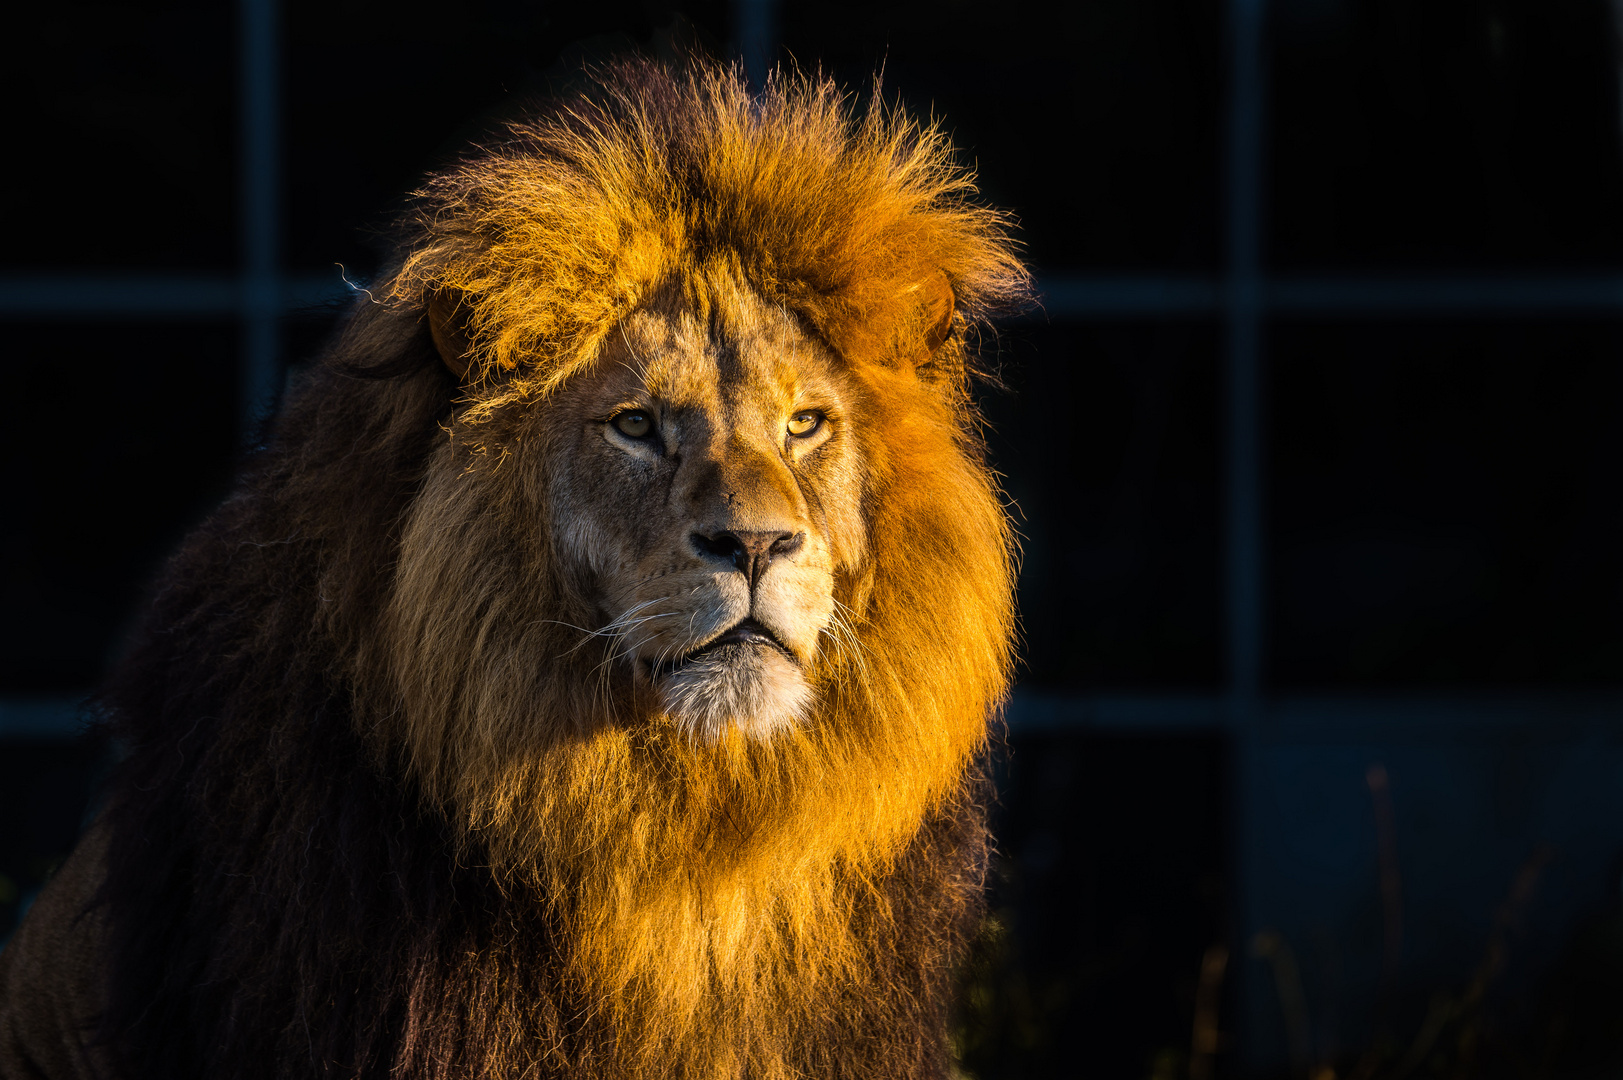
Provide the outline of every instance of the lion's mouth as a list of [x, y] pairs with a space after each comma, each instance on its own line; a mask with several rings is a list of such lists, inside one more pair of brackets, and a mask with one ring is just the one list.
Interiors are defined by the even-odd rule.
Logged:
[[763, 646], [776, 649], [798, 666], [798, 661], [791, 650], [785, 645], [764, 625], [752, 618], [745, 618], [697, 648], [679, 657], [651, 665], [652, 673], [657, 678], [669, 677], [695, 661], [714, 656], [725, 660], [724, 650], [739, 650], [751, 646]]

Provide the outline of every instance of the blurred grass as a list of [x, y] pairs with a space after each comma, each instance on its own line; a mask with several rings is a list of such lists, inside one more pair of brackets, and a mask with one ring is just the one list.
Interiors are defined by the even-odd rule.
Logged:
[[[1521, 925], [1553, 852], [1542, 847], [1532, 853], [1509, 883], [1479, 957], [1443, 984], [1401, 977], [1396, 961], [1402, 950], [1401, 884], [1390, 849], [1377, 866], [1386, 925], [1383, 948], [1388, 960], [1366, 1037], [1350, 1048], [1336, 1049], [1335, 1020], [1305, 992], [1292, 944], [1274, 930], [1260, 931], [1234, 962], [1266, 964], [1271, 971], [1289, 1066], [1257, 1077], [1267, 1080], [1623, 1080], [1623, 894], [1575, 926], [1555, 956], [1517, 956], [1517, 969], [1543, 973], [1505, 986], [1506, 967], [1521, 939]], [[1128, 994], [1143, 981], [1121, 963], [1145, 962], [1143, 951], [1089, 952], [1084, 963], [1052, 963], [1067, 947], [1034, 933], [1021, 916], [1031, 900], [1018, 859], [1001, 862], [994, 895], [1000, 897], [960, 974], [960, 1008], [952, 1031], [962, 1080], [1038, 1080], [1049, 1077], [1141, 1077], [1145, 1080], [1195, 1080], [1241, 1076], [1223, 1007], [1228, 950], [1214, 944], [1194, 971], [1168, 978], [1161, 1000], [1187, 1003], [1183, 1043], [1158, 1043], [1143, 1031], [1106, 1033], [1141, 1042], [1126, 1053], [1140, 1062], [1132, 1074], [1098, 1066], [1111, 1054], [1120, 1062], [1124, 1048], [1100, 1045], [1099, 1033], [1079, 1031], [1075, 1011], [1104, 996]], [[1376, 765], [1368, 778], [1377, 816], [1384, 825], [1385, 771]], [[1383, 827], [1382, 848], [1395, 847], [1396, 837]]]

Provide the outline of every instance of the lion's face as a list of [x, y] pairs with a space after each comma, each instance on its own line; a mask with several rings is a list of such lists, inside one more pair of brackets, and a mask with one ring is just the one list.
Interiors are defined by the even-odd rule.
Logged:
[[548, 411], [547, 423], [566, 433], [554, 446], [546, 503], [558, 551], [572, 563], [597, 607], [595, 631], [613, 641], [611, 663], [627, 665], [636, 684], [652, 690], [671, 721], [710, 741], [732, 726], [762, 739], [804, 718], [813, 703], [812, 683], [824, 642], [836, 624], [835, 574], [861, 559], [864, 533], [860, 516], [862, 464], [850, 376], [842, 363], [790, 316], [740, 287], [707, 317], [688, 303], [674, 302], [639, 311], [624, 321], [593, 368], [572, 382]]

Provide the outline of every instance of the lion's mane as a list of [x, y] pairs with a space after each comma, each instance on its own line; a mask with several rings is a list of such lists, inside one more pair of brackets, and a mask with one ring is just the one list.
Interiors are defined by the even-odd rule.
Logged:
[[[752, 97], [734, 73], [626, 64], [600, 72], [592, 91], [518, 123], [427, 184], [414, 203], [395, 268], [356, 307], [329, 357], [299, 383], [232, 496], [174, 556], [104, 704], [129, 753], [111, 793], [107, 904], [113, 957], [103, 1032], [133, 1074], [168, 1075], [743, 1077], [945, 1075], [949, 969], [977, 915], [988, 846], [981, 761], [1006, 685], [1012, 624], [1008, 528], [978, 442], [965, 386], [974, 324], [1022, 297], [1026, 281], [996, 215], [981, 208], [941, 134], [877, 103], [859, 115], [827, 82], [786, 76]], [[524, 444], [522, 420], [593, 359], [618, 320], [657, 293], [722, 271], [744, 281], [831, 344], [861, 373], [867, 560], [836, 583], [846, 631], [816, 680], [817, 708], [805, 725], [767, 741], [732, 734], [712, 744], [640, 719], [580, 637], [590, 613], [509, 459], [548, 448]], [[957, 304], [949, 337], [913, 371], [913, 294], [932, 275], [945, 275]], [[453, 296], [473, 364], [460, 386], [439, 362], [424, 312]]]

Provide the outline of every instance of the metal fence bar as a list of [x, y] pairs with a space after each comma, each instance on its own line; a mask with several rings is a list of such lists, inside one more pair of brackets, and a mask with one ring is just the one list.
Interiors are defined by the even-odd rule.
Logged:
[[[1520, 729], [1559, 733], [1571, 738], [1614, 733], [1623, 710], [1623, 691], [1546, 689], [1538, 692], [1401, 695], [1369, 693], [1271, 695], [1257, 705], [1274, 743], [1421, 745], [1434, 742], [1457, 746], [1461, 739]], [[1005, 716], [1014, 737], [1088, 733], [1160, 735], [1227, 732], [1229, 716], [1228, 696], [1222, 693], [1175, 695], [1071, 695], [1016, 689], [1007, 707]], [[0, 696], [0, 739], [55, 741], [79, 737], [89, 722], [88, 691], [82, 694]]]
[[[1260, 863], [1258, 778], [1262, 774], [1260, 693], [1263, 591], [1260, 381], [1263, 312], [1262, 249], [1262, 190], [1265, 91], [1262, 40], [1265, 0], [1227, 0], [1229, 90], [1226, 156], [1226, 257], [1224, 289], [1227, 370], [1225, 384], [1227, 436], [1225, 509], [1226, 645], [1226, 710], [1231, 740], [1229, 817], [1232, 912], [1228, 933], [1230, 952], [1242, 957], [1258, 921], [1257, 869]], [[1254, 1003], [1263, 999], [1260, 976], [1254, 965], [1241, 963], [1235, 972], [1240, 1014], [1228, 1026], [1239, 1033], [1241, 1055], [1249, 1055], [1254, 1044], [1249, 1031]]]
[[88, 715], [84, 705], [86, 695], [19, 696], [0, 699], [0, 739], [21, 741], [52, 742], [76, 739], [85, 733], [88, 725]]
[[737, 47], [743, 62], [745, 73], [751, 86], [758, 89], [764, 85], [767, 73], [773, 65], [777, 50], [777, 0], [734, 0], [734, 28]]
[[1508, 276], [1452, 277], [1281, 278], [1266, 283], [1264, 303], [1273, 314], [1309, 316], [1394, 316], [1450, 314], [1468, 315], [1474, 319], [1497, 316], [1515, 317], [1544, 314], [1623, 313], [1623, 278], [1615, 275], [1534, 277]]
[[1044, 278], [1038, 281], [1039, 307], [1026, 316], [1024, 321], [1060, 320], [1096, 317], [1173, 316], [1214, 316], [1224, 309], [1224, 288], [1220, 279], [1191, 276], [1121, 276], [1088, 277], [1074, 276]]
[[1016, 689], [1004, 712], [1011, 732], [1016, 735], [1040, 733], [1094, 731], [1151, 733], [1225, 730], [1228, 718], [1225, 696], [1215, 694], [1176, 696], [1125, 695], [1078, 695], [1050, 694]]
[[[1474, 734], [1533, 728], [1545, 733], [1559, 732], [1570, 737], [1614, 732], [1623, 709], [1623, 691], [1575, 688], [1493, 693], [1481, 691], [1431, 695], [1347, 692], [1338, 694], [1273, 694], [1256, 705], [1269, 733], [1269, 742], [1295, 745], [1365, 743], [1423, 744], [1434, 741], [1455, 745]], [[1016, 689], [1005, 714], [1012, 734], [1107, 732], [1112, 734], [1218, 732], [1227, 730], [1229, 711], [1226, 693], [1176, 695], [1066, 695]]]
[[108, 277], [44, 275], [0, 280], [0, 316], [14, 319], [91, 318], [235, 318], [243, 311], [241, 280], [234, 277]]
[[[1448, 317], [1509, 318], [1569, 315], [1623, 316], [1623, 276], [1479, 276], [1260, 277], [1256, 279], [1256, 302], [1261, 315], [1312, 318]], [[0, 277], [0, 319], [242, 317], [249, 310], [244, 279], [233, 276], [44, 274]], [[1116, 276], [1055, 276], [1039, 280], [1040, 306], [1021, 320], [1026, 322], [1177, 317], [1216, 317], [1227, 312], [1228, 292], [1222, 279], [1196, 276], [1124, 275]], [[349, 300], [355, 292], [333, 273], [282, 278], [277, 297], [282, 312]]]
[[[27, 320], [157, 320], [202, 321], [246, 318], [248, 305], [244, 279], [234, 276], [140, 276], [42, 275], [0, 279], [0, 319]], [[276, 296], [281, 314], [308, 308], [327, 307], [350, 300], [355, 292], [338, 278], [336, 270], [331, 276], [281, 277]]]
[[1261, 489], [1259, 393], [1262, 308], [1261, 250], [1262, 156], [1264, 96], [1261, 45], [1264, 0], [1229, 0], [1230, 92], [1227, 159], [1227, 250], [1224, 289], [1227, 347], [1226, 409], [1227, 413], [1226, 629], [1228, 690], [1238, 724], [1254, 709], [1260, 683], [1262, 618]]
[[[1623, 315], [1623, 276], [1616, 275], [1393, 275], [1345, 277], [1287, 276], [1269, 277], [1257, 272], [1252, 278], [1256, 289], [1243, 299], [1254, 303], [1257, 315], [1315, 317], [1518, 317], [1546, 315]], [[1195, 276], [1069, 276], [1045, 278], [1039, 282], [1040, 308], [1027, 319], [1115, 318], [1183, 316], [1206, 317], [1229, 312], [1234, 297], [1232, 255], [1229, 281]]]
[[242, 335], [240, 368], [239, 409], [244, 433], [272, 406], [279, 388], [280, 348], [278, 321], [283, 311], [279, 263], [280, 193], [279, 11], [277, 0], [239, 0], [239, 95], [239, 203], [242, 271], [241, 292]]

